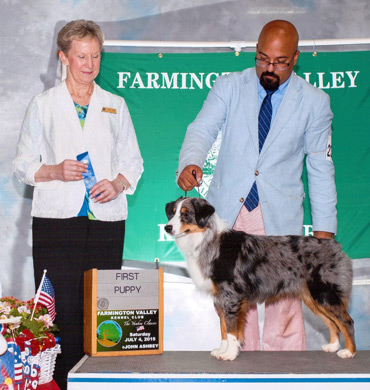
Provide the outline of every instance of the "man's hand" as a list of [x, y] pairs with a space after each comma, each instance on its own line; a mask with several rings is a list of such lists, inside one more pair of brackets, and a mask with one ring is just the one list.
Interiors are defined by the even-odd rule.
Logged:
[[314, 231], [313, 233], [314, 237], [321, 238], [330, 239], [334, 239], [334, 233], [322, 231]]
[[[193, 189], [195, 186], [199, 186], [202, 180], [203, 173], [200, 167], [199, 167], [195, 165], [187, 165], [183, 170], [180, 175], [178, 179], [178, 184], [181, 189], [185, 191], [189, 191]], [[193, 174], [193, 170], [195, 172], [196, 180]]]

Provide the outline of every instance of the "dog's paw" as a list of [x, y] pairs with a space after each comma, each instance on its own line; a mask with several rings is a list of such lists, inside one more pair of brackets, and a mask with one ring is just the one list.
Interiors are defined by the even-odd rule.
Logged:
[[337, 352], [340, 348], [340, 344], [338, 340], [336, 342], [330, 343], [323, 345], [322, 346], [322, 350], [326, 352]]
[[219, 348], [215, 348], [217, 349], [212, 350], [210, 354], [211, 356], [217, 358], [217, 360], [222, 352]]
[[211, 356], [216, 358], [219, 359], [219, 356], [226, 351], [224, 350], [226, 349], [219, 348], [215, 348], [217, 349], [212, 350], [210, 354], [211, 354]]
[[218, 359], [220, 355], [220, 354], [224, 353], [227, 349], [227, 340], [222, 340], [219, 348], [217, 348], [211, 351], [211, 356], [216, 358]]
[[355, 353], [351, 353], [348, 349], [342, 349], [337, 352], [337, 356], [343, 359], [348, 358], [353, 358], [355, 355]]
[[[212, 355], [214, 356], [218, 359], [220, 360], [229, 361], [233, 360], [238, 356], [240, 348], [240, 344], [236, 337], [235, 336], [231, 334], [227, 334], [227, 341], [225, 340], [222, 341], [220, 349], [218, 351], [217, 355]], [[221, 349], [224, 348], [223, 350]]]
[[220, 348], [215, 348], [215, 349], [211, 351], [211, 356], [217, 358], [219, 357], [217, 356], [221, 353], [219, 349]]
[[234, 350], [229, 350], [225, 352], [219, 354], [217, 358], [218, 360], [229, 361], [235, 360], [239, 353], [239, 350], [236, 350], [232, 349]]

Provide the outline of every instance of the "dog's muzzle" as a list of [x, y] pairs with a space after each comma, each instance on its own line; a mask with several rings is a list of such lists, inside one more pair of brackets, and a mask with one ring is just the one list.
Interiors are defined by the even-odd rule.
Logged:
[[172, 236], [176, 239], [184, 236], [190, 232], [190, 230], [188, 229], [185, 231], [179, 234], [174, 234], [173, 230], [173, 226], [171, 225], [166, 225], [164, 228], [167, 234], [171, 235]]

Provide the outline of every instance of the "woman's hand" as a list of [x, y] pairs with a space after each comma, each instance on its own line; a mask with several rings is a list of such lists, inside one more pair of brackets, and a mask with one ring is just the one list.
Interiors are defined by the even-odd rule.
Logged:
[[87, 165], [83, 163], [76, 160], [71, 160], [67, 159], [62, 162], [56, 165], [44, 165], [36, 172], [35, 177], [35, 182], [45, 182], [54, 180], [58, 180], [66, 182], [69, 181], [78, 181], [83, 179], [82, 173], [87, 173]]
[[101, 203], [105, 203], [110, 201], [114, 199], [126, 188], [130, 187], [130, 184], [124, 176], [120, 174], [117, 178], [111, 181], [104, 179], [100, 181], [91, 188], [89, 195], [90, 199], [91, 199], [95, 202]]

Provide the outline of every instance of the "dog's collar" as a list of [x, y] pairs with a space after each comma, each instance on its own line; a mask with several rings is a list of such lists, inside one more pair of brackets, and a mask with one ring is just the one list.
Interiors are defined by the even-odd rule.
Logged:
[[177, 235], [173, 235], [173, 236], [175, 239], [180, 238], [190, 233], [190, 229], [188, 229], [183, 232]]
[[175, 236], [174, 234], [173, 236], [175, 239], [177, 238], [180, 238], [186, 235], [196, 233], [201, 233], [205, 231], [206, 229], [207, 228], [203, 228], [199, 230], [200, 231], [196, 230], [188, 229], [181, 233]]

